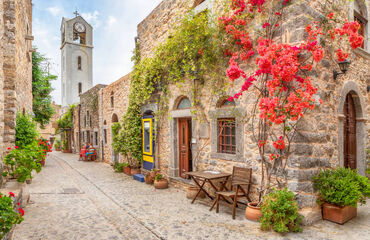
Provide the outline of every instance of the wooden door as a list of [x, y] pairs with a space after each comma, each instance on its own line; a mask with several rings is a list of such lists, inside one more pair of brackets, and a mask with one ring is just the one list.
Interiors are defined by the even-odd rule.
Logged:
[[344, 122], [344, 167], [354, 169], [356, 169], [356, 149], [357, 151], [356, 144], [356, 115], [354, 102], [352, 97], [350, 93], [346, 96], [346, 100], [344, 106], [344, 113], [345, 117]]
[[191, 152], [190, 148], [191, 144], [190, 145], [191, 133], [191, 120], [189, 119], [179, 119], [178, 122], [178, 128], [179, 132], [178, 136], [179, 150], [179, 165], [180, 177], [185, 178], [186, 178], [185, 173], [186, 172], [191, 171]]

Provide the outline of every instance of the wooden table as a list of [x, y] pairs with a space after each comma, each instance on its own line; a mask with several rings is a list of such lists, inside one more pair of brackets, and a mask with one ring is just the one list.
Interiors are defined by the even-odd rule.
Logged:
[[[220, 173], [214, 173], [211, 171], [196, 171], [194, 172], [186, 172], [185, 174], [191, 177], [195, 183], [199, 188], [198, 192], [197, 193], [191, 203], [193, 204], [200, 193], [202, 190], [206, 195], [206, 196], [212, 200], [214, 199], [204, 188], [204, 184], [208, 182], [215, 191], [221, 191], [225, 188], [226, 188], [225, 184], [231, 175], [231, 174], [219, 172]], [[219, 190], [212, 181], [216, 180], [220, 180], [218, 179], [224, 179], [221, 183]]]

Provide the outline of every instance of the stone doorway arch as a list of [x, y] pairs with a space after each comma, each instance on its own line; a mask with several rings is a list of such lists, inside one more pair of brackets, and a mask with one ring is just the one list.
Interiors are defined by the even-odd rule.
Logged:
[[[349, 147], [348, 149], [348, 142], [349, 138], [346, 132], [345, 126], [349, 127], [349, 120], [350, 122], [352, 117], [354, 122], [350, 123], [352, 128], [356, 128], [352, 132], [351, 137], [353, 138], [355, 136], [353, 145], [350, 148], [356, 148], [349, 151], [354, 151], [355, 159], [355, 166], [359, 174], [365, 175], [366, 167], [366, 138], [367, 134], [366, 129], [365, 101], [361, 93], [357, 84], [352, 81], [347, 81], [342, 88], [340, 98], [338, 109], [339, 126], [338, 131], [338, 146], [339, 166], [343, 166], [348, 165], [348, 156], [344, 156], [348, 153]], [[354, 110], [351, 117], [349, 115], [348, 108], [354, 108]]]

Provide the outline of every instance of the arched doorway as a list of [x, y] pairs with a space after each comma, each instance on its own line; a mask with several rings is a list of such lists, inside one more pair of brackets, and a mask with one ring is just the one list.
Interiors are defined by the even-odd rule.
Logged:
[[343, 131], [344, 129], [343, 137], [344, 137], [343, 141], [344, 145], [343, 147], [344, 167], [347, 168], [356, 169], [357, 167], [357, 161], [356, 154], [357, 150], [356, 141], [357, 140], [356, 135], [356, 110], [354, 100], [351, 94], [349, 93], [346, 97], [344, 105], [343, 114], [344, 112], [344, 122]]
[[[119, 162], [119, 154], [115, 152], [113, 148], [112, 149], [111, 153], [112, 155], [111, 164], [114, 164], [115, 162]], [[115, 122], [116, 123], [119, 121], [118, 118], [117, 114], [114, 113], [112, 116], [112, 126]], [[113, 132], [111, 128], [112, 135], [111, 133], [111, 141], [113, 144]]]

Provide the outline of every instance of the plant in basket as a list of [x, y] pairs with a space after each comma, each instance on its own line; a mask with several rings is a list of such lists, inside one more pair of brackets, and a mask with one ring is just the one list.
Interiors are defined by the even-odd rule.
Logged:
[[357, 203], [366, 204], [366, 198], [370, 196], [370, 186], [369, 179], [358, 174], [356, 170], [352, 170], [348, 168], [339, 168], [337, 169], [329, 169], [320, 171], [317, 176], [313, 177], [314, 183], [314, 188], [318, 190], [319, 196], [318, 203], [323, 205], [323, 219], [342, 224], [357, 216]]

